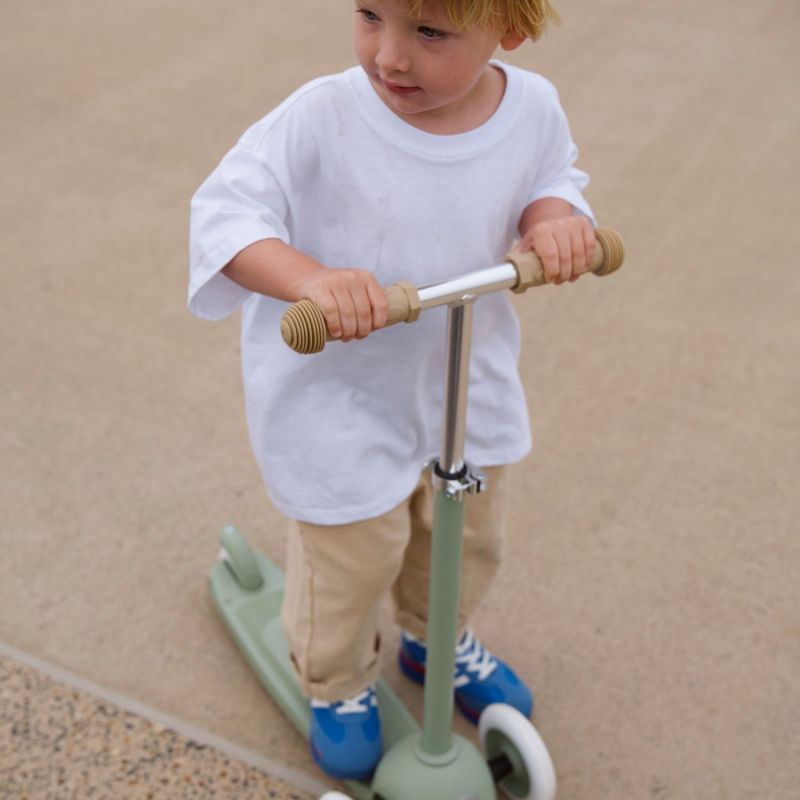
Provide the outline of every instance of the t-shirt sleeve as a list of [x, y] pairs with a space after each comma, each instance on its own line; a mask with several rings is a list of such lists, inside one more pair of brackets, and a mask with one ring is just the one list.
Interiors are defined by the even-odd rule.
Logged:
[[214, 320], [221, 319], [236, 311], [251, 293], [219, 272], [238, 252], [258, 240], [277, 238], [289, 244], [289, 236], [285, 222], [289, 210], [281, 178], [270, 167], [265, 155], [265, 137], [256, 137], [252, 130], [225, 156], [219, 165], [199, 188], [191, 200], [190, 247], [190, 276], [188, 298], [189, 310], [198, 317]]
[[590, 181], [588, 174], [574, 166], [578, 156], [578, 149], [572, 138], [567, 118], [560, 104], [556, 90], [549, 84], [549, 100], [544, 131], [546, 138], [542, 161], [527, 200], [528, 205], [536, 200], [547, 197], [561, 198], [571, 204], [576, 211], [595, 222], [591, 208], [582, 193]]

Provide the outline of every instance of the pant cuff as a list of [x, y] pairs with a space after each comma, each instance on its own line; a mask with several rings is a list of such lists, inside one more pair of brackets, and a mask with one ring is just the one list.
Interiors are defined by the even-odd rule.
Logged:
[[326, 702], [337, 702], [355, 696], [377, 682], [380, 665], [376, 664], [366, 674], [346, 680], [328, 681], [308, 681], [295, 672], [302, 694], [309, 699], [314, 699]]

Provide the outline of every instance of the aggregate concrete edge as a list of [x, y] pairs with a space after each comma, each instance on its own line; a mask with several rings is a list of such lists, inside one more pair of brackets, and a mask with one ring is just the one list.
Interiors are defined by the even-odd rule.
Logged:
[[171, 798], [213, 797], [274, 798], [281, 800], [306, 800], [318, 796], [328, 788], [314, 779], [114, 691], [102, 687], [50, 663], [0, 642], [0, 752], [0, 794], [7, 797], [84, 796], [153, 798], [168, 793]]

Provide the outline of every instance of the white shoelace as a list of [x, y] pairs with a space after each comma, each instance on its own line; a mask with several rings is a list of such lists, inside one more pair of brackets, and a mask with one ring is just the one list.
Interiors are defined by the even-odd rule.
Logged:
[[[476, 676], [478, 681], [483, 681], [493, 673], [497, 666], [497, 662], [480, 642], [476, 639], [471, 631], [467, 631], [456, 647], [456, 667], [457, 673], [454, 684], [456, 688], [460, 688], [471, 682], [472, 679], [468, 673]], [[463, 672], [458, 675], [459, 667], [463, 667]]]
[[341, 714], [352, 714], [368, 711], [370, 706], [377, 706], [377, 700], [373, 689], [369, 688], [359, 694], [341, 701], [335, 702], [329, 702], [313, 699], [311, 701], [311, 708], [329, 708], [335, 706], [334, 713]]

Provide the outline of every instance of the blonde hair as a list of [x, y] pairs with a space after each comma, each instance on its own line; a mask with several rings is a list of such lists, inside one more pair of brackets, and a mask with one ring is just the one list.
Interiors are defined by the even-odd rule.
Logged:
[[[479, 27], [495, 30], [501, 33], [512, 31], [536, 41], [541, 36], [549, 22], [560, 22], [557, 13], [549, 0], [435, 0], [442, 5], [452, 21], [459, 29], [466, 30]], [[408, 0], [411, 13], [421, 15], [431, 0]]]

